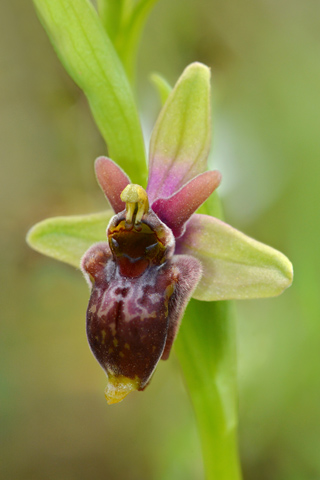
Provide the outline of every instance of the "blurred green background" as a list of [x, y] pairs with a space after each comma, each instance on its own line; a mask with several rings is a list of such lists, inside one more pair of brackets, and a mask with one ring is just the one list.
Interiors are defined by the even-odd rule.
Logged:
[[[104, 398], [105, 376], [90, 353], [85, 336], [85, 311], [89, 293], [78, 271], [32, 252], [25, 243], [25, 233], [34, 223], [49, 216], [101, 211], [106, 205], [94, 179], [93, 160], [106, 150], [93, 122], [84, 98], [61, 67], [29, 1], [0, 2], [0, 117], [2, 224], [1, 247], [1, 454], [0, 477], [9, 480], [84, 480], [89, 478], [115, 480], [191, 480], [203, 478], [201, 452], [192, 411], [175, 356], [160, 364], [152, 383], [144, 393], [131, 394], [122, 404], [108, 407]], [[316, 480], [320, 478], [320, 225], [320, 5], [318, 0], [160, 0], [151, 15], [143, 36], [138, 62], [137, 93], [147, 140], [159, 108], [158, 98], [148, 80], [150, 71], [162, 72], [173, 84], [187, 63], [198, 60], [212, 66], [215, 133], [210, 165], [221, 170], [224, 182], [220, 188], [228, 222], [248, 234], [283, 251], [292, 260], [295, 270], [295, 284], [278, 299], [237, 302], [238, 324], [240, 447], [245, 480]]]

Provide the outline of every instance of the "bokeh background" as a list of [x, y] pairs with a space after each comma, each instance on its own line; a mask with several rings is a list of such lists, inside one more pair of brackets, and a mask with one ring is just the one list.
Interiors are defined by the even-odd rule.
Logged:
[[[89, 478], [115, 480], [191, 480], [203, 478], [201, 453], [193, 414], [175, 355], [160, 365], [149, 388], [143, 393], [132, 394], [121, 404], [108, 408], [104, 398], [105, 376], [91, 355], [85, 338], [85, 311], [89, 293], [78, 271], [32, 252], [25, 244], [25, 233], [34, 223], [49, 216], [100, 211], [106, 206], [93, 176], [93, 161], [105, 148], [82, 95], [61, 67], [29, 0], [0, 1], [0, 37], [1, 253], [1, 456], [0, 477], [6, 480], [85, 480]], [[210, 165], [223, 171], [223, 183], [220, 189], [228, 222], [250, 235], [283, 251], [292, 260], [295, 270], [295, 284], [279, 298], [237, 302], [238, 324], [240, 447], [245, 480], [316, 480], [320, 478], [320, 225], [320, 3], [316, 0], [159, 0], [147, 24], [139, 51], [137, 93], [147, 139], [159, 108], [158, 98], [147, 78], [152, 71], [162, 72], [173, 84], [187, 63], [198, 60], [211, 66], [213, 75], [214, 137]]]

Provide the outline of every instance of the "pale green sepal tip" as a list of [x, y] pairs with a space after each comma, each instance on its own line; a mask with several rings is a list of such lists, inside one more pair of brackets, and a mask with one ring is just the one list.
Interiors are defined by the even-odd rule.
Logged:
[[58, 217], [49, 218], [34, 225], [29, 231], [26, 239], [28, 244], [35, 250], [43, 254], [76, 267], [80, 267], [80, 261], [83, 255], [90, 246], [95, 243], [101, 241], [106, 241], [106, 229], [111, 218], [114, 213], [110, 210], [101, 213], [86, 215]]
[[[293, 268], [291, 263], [285, 255], [274, 249], [249, 237], [221, 221], [212, 217], [197, 215], [193, 221], [193, 233], [184, 240], [183, 252], [192, 255], [200, 260], [203, 266], [203, 275], [193, 295], [195, 299], [207, 301], [262, 298], [276, 296], [280, 294], [291, 285], [293, 278]], [[206, 217], [206, 222], [202, 221]]]
[[192, 159], [192, 163], [197, 165], [197, 171], [201, 172], [206, 170], [206, 165], [211, 139], [211, 112], [210, 69], [206, 66], [200, 63], [193, 63], [186, 68], [180, 77], [161, 111], [152, 133], [150, 145], [150, 162], [156, 156], [162, 156], [168, 159], [168, 163], [173, 161], [187, 163]]

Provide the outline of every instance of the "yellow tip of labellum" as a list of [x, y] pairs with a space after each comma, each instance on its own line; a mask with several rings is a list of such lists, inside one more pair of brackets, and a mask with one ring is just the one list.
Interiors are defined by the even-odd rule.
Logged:
[[128, 184], [122, 192], [120, 196], [121, 200], [126, 203], [126, 211], [127, 209], [126, 219], [127, 223], [133, 223], [137, 224], [141, 222], [143, 215], [148, 212], [149, 208], [149, 203], [147, 194], [145, 190], [139, 185], [133, 184]]
[[132, 379], [124, 376], [112, 376], [110, 375], [108, 379], [108, 384], [105, 390], [105, 395], [108, 405], [117, 403], [121, 401], [131, 392], [138, 389], [138, 382], [136, 379]]

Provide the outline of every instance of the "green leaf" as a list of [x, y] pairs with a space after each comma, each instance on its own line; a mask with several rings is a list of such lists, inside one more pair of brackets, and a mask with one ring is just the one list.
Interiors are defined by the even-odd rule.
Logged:
[[170, 94], [172, 90], [171, 86], [164, 77], [159, 74], [155, 73], [153, 73], [150, 77], [150, 79], [156, 88], [159, 94], [162, 106], [163, 105], [164, 105]]
[[34, 0], [37, 11], [59, 57], [69, 74], [84, 92], [87, 98], [95, 120], [108, 147], [108, 155], [122, 167], [134, 181], [140, 184], [144, 182], [146, 171], [144, 143], [139, 119], [131, 89], [124, 70], [113, 45], [103, 27], [97, 13], [89, 0]]
[[[169, 196], [187, 182], [197, 175], [204, 172], [207, 168], [207, 158], [210, 146], [211, 132], [210, 80], [210, 69], [204, 65], [199, 63], [193, 63], [185, 69], [167, 100], [159, 116], [151, 136], [149, 160], [149, 179], [148, 192], [151, 196], [151, 202], [156, 198]], [[174, 188], [172, 192], [166, 191], [169, 184]]]
[[186, 232], [181, 240], [181, 253], [192, 255], [202, 262], [203, 268], [203, 275], [198, 285], [193, 297], [199, 300], [211, 301], [216, 300], [262, 298], [278, 295], [291, 285], [293, 277], [292, 265], [285, 255], [274, 249], [249, 237], [218, 219], [205, 215], [195, 215], [188, 224]]
[[107, 32], [110, 39], [114, 42], [115, 39], [120, 30], [123, 8], [125, 0], [97, 0], [98, 11], [102, 22]]
[[107, 32], [115, 47], [127, 73], [129, 79], [133, 80], [134, 76], [135, 64], [138, 45], [145, 23], [153, 7], [158, 0], [97, 0], [98, 10], [103, 24]]
[[146, 21], [152, 9], [158, 0], [139, 0], [129, 14], [123, 16], [123, 25], [120, 29], [118, 35], [115, 39], [115, 46], [126, 70], [127, 74], [130, 79], [133, 79], [134, 75], [135, 62], [139, 41]]
[[79, 268], [81, 258], [87, 249], [95, 243], [101, 241], [106, 241], [106, 231], [110, 218], [115, 214], [110, 210], [105, 212], [81, 216], [70, 216], [49, 218], [33, 226], [27, 234], [27, 243], [35, 250], [43, 254]]

